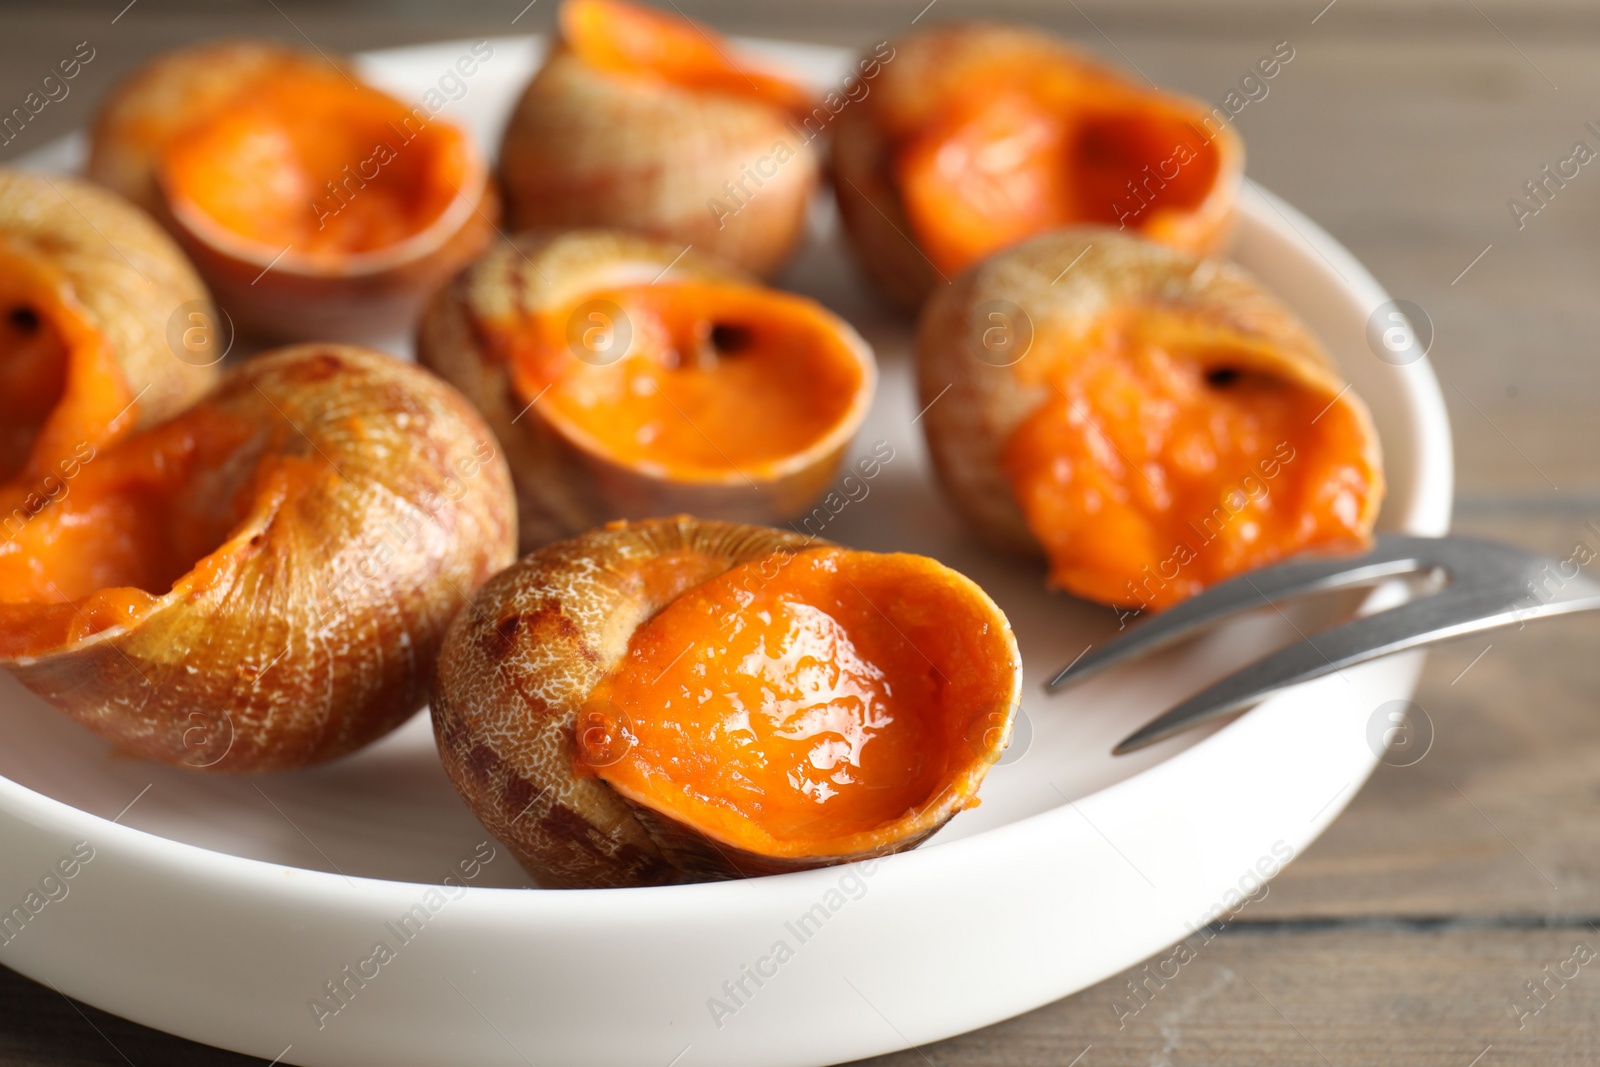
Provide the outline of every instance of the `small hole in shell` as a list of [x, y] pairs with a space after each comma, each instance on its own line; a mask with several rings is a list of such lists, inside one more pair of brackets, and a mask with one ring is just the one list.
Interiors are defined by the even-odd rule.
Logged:
[[726, 323], [713, 324], [710, 335], [711, 344], [720, 356], [739, 355], [750, 346], [752, 339], [752, 332], [748, 326]]
[[40, 318], [38, 314], [33, 308], [25, 306], [18, 306], [9, 310], [7, 314], [7, 321], [12, 328], [21, 334], [31, 334], [37, 331], [40, 325]]

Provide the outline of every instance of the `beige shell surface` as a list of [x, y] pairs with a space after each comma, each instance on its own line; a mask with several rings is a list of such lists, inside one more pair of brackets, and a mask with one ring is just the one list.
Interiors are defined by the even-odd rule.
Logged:
[[348, 753], [396, 727], [422, 706], [444, 630], [475, 587], [514, 558], [514, 512], [508, 472], [486, 426], [461, 396], [422, 369], [355, 346], [305, 345], [264, 354], [233, 369], [197, 409], [245, 427], [244, 439], [213, 475], [219, 497], [257, 470], [314, 469], [290, 490], [262, 489], [222, 545], [186, 573], [139, 621], [4, 664], [24, 683], [77, 721], [137, 756], [221, 772], [278, 771], [317, 763]]
[[807, 208], [818, 179], [819, 160], [810, 139], [785, 113], [769, 104], [720, 93], [686, 90], [655, 79], [601, 73], [563, 47], [557, 49], [525, 90], [509, 121], [500, 150], [500, 170], [511, 228], [607, 226], [633, 231], [711, 255], [764, 278], [776, 272], [791, 256], [803, 233]]
[[183, 349], [183, 330], [195, 321], [216, 324], [216, 315], [203, 284], [178, 247], [146, 213], [116, 194], [80, 179], [0, 168], [0, 242], [16, 255], [37, 260], [64, 284], [69, 302], [107, 342], [129, 397], [136, 397], [134, 425], [145, 428], [190, 405], [214, 383], [218, 373], [213, 359]]
[[[1029, 553], [1040, 551], [1001, 467], [1001, 453], [1013, 430], [1050, 395], [1050, 384], [1021, 373], [1029, 351], [998, 359], [984, 350], [983, 333], [1002, 315], [1006, 328], [1026, 332], [1032, 347], [1070, 353], [1074, 340], [1088, 336], [1106, 313], [1133, 307], [1184, 314], [1256, 369], [1305, 386], [1350, 410], [1363, 429], [1372, 471], [1381, 478], [1377, 436], [1365, 406], [1345, 385], [1323, 348], [1298, 317], [1255, 277], [1234, 264], [1200, 257], [1110, 229], [1085, 227], [1045, 234], [989, 258], [936, 292], [922, 312], [917, 333], [918, 385], [922, 404], [932, 404], [922, 422], [941, 487], [977, 533], [999, 548]], [[1381, 485], [1369, 498], [1364, 523], [1370, 526], [1382, 498]]]
[[288, 341], [324, 338], [341, 341], [362, 341], [413, 327], [434, 292], [491, 244], [498, 230], [499, 199], [486, 166], [480, 161], [446, 211], [425, 229], [400, 243], [350, 258], [343, 268], [328, 269], [296, 262], [290, 255], [276, 261], [271, 250], [237, 240], [200, 213], [180, 206], [166, 211], [174, 234], [240, 329], [260, 338]]

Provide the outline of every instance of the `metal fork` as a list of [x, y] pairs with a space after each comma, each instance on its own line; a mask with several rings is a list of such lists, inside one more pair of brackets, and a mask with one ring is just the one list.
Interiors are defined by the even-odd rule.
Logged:
[[1581, 572], [1578, 555], [1563, 561], [1496, 542], [1463, 537], [1432, 538], [1392, 534], [1379, 537], [1374, 548], [1364, 555], [1296, 559], [1248, 573], [1219, 584], [1138, 626], [1134, 631], [1084, 655], [1055, 675], [1045, 688], [1053, 692], [1133, 657], [1168, 645], [1235, 614], [1307, 593], [1363, 586], [1402, 576], [1436, 574], [1445, 580], [1440, 589], [1306, 637], [1243, 668], [1190, 697], [1122, 740], [1112, 751], [1116, 756], [1140, 749], [1217, 718], [1246, 709], [1274, 691], [1380, 657], [1527, 620], [1600, 608], [1600, 584]]

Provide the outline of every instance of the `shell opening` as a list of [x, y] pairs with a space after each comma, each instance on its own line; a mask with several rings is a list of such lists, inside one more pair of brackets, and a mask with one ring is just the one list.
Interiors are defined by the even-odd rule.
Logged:
[[1186, 216], [1202, 209], [1215, 188], [1222, 169], [1222, 153], [1199, 110], [1146, 93], [1094, 83], [1062, 86], [1046, 74], [1020, 82], [1015, 75], [1003, 78], [989, 91], [958, 102], [903, 142], [892, 163], [906, 214], [920, 245], [942, 272], [952, 275], [993, 252], [1046, 230], [1084, 223], [1108, 224], [1165, 240], [1177, 235]]
[[464, 133], [420, 107], [411, 108], [377, 89], [355, 83], [339, 70], [285, 64], [267, 76], [250, 80], [227, 106], [218, 108], [166, 145], [160, 161], [160, 176], [166, 196], [180, 222], [210, 244], [233, 246], [248, 259], [316, 272], [337, 272], [353, 258], [392, 250], [436, 225], [468, 189], [480, 166]]
[[807, 300], [755, 286], [735, 283], [686, 281], [621, 287], [585, 293], [580, 301], [544, 312], [510, 330], [513, 377], [524, 404], [538, 403], [538, 415], [580, 446], [625, 467], [661, 474], [675, 481], [756, 481], [780, 477], [805, 459], [840, 445], [863, 413], [870, 365], [836, 320]]
[[179, 581], [203, 585], [202, 561], [222, 545], [244, 519], [254, 499], [261, 434], [253, 434], [237, 420], [203, 406], [160, 425], [100, 448], [82, 442], [62, 463], [50, 490], [43, 494], [14, 485], [3, 488], [8, 537], [0, 549], [0, 659], [35, 655], [144, 618]]
[[718, 356], [733, 356], [749, 350], [753, 339], [753, 332], [746, 326], [735, 323], [718, 322], [712, 325], [709, 336], [710, 343]]
[[113, 362], [107, 341], [91, 324], [72, 295], [69, 283], [41, 258], [0, 237], [0, 428], [0, 480], [9, 516], [29, 493], [48, 492], [61, 475], [61, 468], [81, 447], [94, 447], [134, 425], [136, 399]]
[[998, 609], [969, 581], [928, 558], [820, 548], [781, 552], [733, 568], [682, 593], [634, 633], [624, 657], [597, 686], [583, 707], [576, 738], [580, 772], [599, 776], [625, 797], [724, 845], [765, 856], [786, 858], [855, 857], [914, 843], [962, 807], [975, 803], [978, 784], [1007, 741], [1018, 680], [1017, 651]]
[[1147, 231], [1161, 216], [1195, 211], [1203, 205], [1218, 178], [1221, 153], [1193, 115], [1153, 109], [1143, 111], [1086, 115], [1079, 119], [1071, 137], [1067, 167], [1073, 178], [1074, 221], [1123, 224], [1136, 231]]
[[1013, 432], [1004, 445], [1003, 466], [1030, 527], [1047, 552], [1051, 585], [1100, 602], [1148, 608], [1167, 607], [1216, 582], [1309, 548], [1356, 549], [1367, 543], [1381, 482], [1367, 422], [1357, 400], [1334, 384], [1292, 379], [1264, 363], [1262, 354], [1203, 337], [1189, 340], [1157, 311], [1106, 322], [1066, 360], [1041, 351], [1032, 373], [1050, 386], [1045, 400]]

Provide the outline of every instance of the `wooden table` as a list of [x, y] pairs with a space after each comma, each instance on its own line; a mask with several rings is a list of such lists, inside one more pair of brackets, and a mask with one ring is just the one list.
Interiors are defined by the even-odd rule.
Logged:
[[[1600, 11], [1577, 0], [1345, 0], [1284, 3], [1070, 0], [983, 6], [980, 0], [936, 0], [923, 22], [982, 12], [1047, 23], [1173, 87], [1218, 103], [1259, 56], [1288, 40], [1296, 58], [1239, 117], [1254, 178], [1299, 206], [1353, 250], [1392, 292], [1425, 307], [1438, 332], [1432, 355], [1452, 413], [1459, 467], [1456, 527], [1567, 556], [1580, 541], [1600, 550], [1600, 163], [1585, 168], [1519, 228], [1507, 201], [1581, 139], [1600, 150], [1600, 59]], [[1600, 1049], [1600, 618], [1578, 617], [1462, 644], [1432, 655], [1417, 698], [1436, 731], [1428, 756], [1412, 766], [1384, 766], [1325, 835], [1232, 924], [1190, 940], [1194, 957], [1165, 981], [1138, 968], [1041, 1010], [977, 1033], [870, 1062], [891, 1065], [1410, 1064], [1460, 1067], [1597, 1062]], [[82, 124], [105, 85], [157, 49], [225, 32], [261, 33], [343, 49], [546, 28], [554, 0], [542, 0], [510, 26], [525, 0], [325, 6], [298, 3], [177, 6], [142, 0], [112, 21], [124, 2], [55, 3], [47, 11], [0, 5], [0, 103], [19, 102], [48, 61], [88, 39], [98, 52], [68, 98], [53, 106], [0, 154], [3, 160]], [[254, 1062], [127, 1024], [0, 969], [0, 1064], [220, 1064]], [[927, 0], [809, 0], [751, 7], [734, 0], [680, 0], [679, 7], [733, 31], [856, 44], [903, 32]]]

